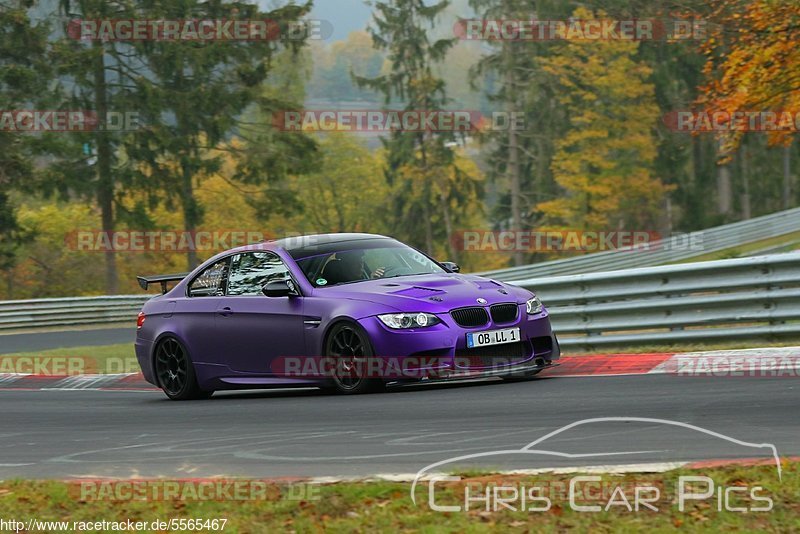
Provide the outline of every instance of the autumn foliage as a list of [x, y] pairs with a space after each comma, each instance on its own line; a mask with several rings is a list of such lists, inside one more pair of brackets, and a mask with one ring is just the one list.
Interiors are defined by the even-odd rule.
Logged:
[[[707, 60], [703, 71], [708, 81], [702, 89], [699, 103], [709, 110], [732, 111], [788, 111], [795, 114], [800, 110], [800, 4], [796, 1], [755, 0], [746, 2], [738, 0], [714, 0], [710, 17], [718, 24], [712, 25], [709, 37], [701, 46]], [[771, 145], [785, 145], [792, 143], [794, 131], [775, 131], [768, 133]], [[735, 149], [743, 133], [734, 131], [725, 133], [723, 139], [728, 150]]]

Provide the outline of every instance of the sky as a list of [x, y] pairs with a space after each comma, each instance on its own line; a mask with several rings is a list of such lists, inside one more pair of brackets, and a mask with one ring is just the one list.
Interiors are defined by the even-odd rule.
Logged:
[[[368, 25], [371, 18], [372, 8], [368, 6], [365, 0], [314, 0], [314, 5], [310, 18], [329, 22], [333, 27], [333, 33], [328, 42], [345, 39], [350, 32], [357, 30], [364, 30]], [[441, 22], [445, 26], [440, 30], [449, 32], [449, 29], [458, 17], [468, 17], [473, 16], [467, 0], [451, 0], [451, 6]]]
[[313, 9], [311, 15], [311, 19], [318, 19], [330, 22], [333, 27], [333, 33], [330, 39], [333, 41], [345, 39], [349, 33], [356, 30], [362, 30], [366, 28], [369, 22], [371, 15], [371, 8], [362, 0], [315, 0]]

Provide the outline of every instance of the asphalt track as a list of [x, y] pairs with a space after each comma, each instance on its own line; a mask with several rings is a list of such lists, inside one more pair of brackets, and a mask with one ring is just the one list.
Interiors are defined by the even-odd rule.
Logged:
[[[356, 396], [327, 396], [313, 390], [222, 393], [207, 401], [178, 403], [167, 401], [161, 392], [89, 391], [0, 391], [0, 478], [39, 478], [159, 476], [189, 478], [220, 475], [257, 477], [362, 476], [390, 473], [414, 473], [431, 463], [460, 455], [499, 450], [516, 450], [561, 427], [589, 418], [632, 417], [665, 419], [693, 425], [746, 442], [775, 444], [781, 456], [800, 456], [800, 419], [797, 378], [705, 378], [668, 375], [578, 377], [574, 378], [543, 378], [517, 383], [488, 382], [411, 387], [384, 394]], [[526, 469], [542, 467], [684, 461], [733, 458], [771, 458], [769, 449], [757, 449], [687, 428], [652, 422], [596, 422], [575, 427], [538, 444], [535, 448], [562, 454], [503, 454], [457, 465], [483, 469]]]
[[85, 330], [53, 331], [30, 333], [6, 334], [0, 335], [0, 354], [9, 354], [23, 352], [32, 352], [51, 349], [128, 343], [132, 345], [135, 340], [136, 332], [135, 327], [111, 328]]

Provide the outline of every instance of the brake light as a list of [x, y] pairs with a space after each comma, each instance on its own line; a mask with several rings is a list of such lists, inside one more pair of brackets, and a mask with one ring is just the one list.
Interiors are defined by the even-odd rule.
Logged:
[[137, 317], [137, 329], [141, 329], [142, 328], [146, 318], [146, 316], [143, 312], [139, 312], [138, 316]]

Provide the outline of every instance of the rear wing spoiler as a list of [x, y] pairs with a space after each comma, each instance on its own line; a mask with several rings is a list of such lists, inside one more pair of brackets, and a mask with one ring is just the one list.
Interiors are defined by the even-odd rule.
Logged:
[[146, 291], [151, 284], [159, 283], [161, 286], [162, 294], [167, 293], [167, 282], [178, 282], [184, 279], [190, 273], [179, 273], [179, 274], [145, 276], [138, 276], [137, 279], [141, 288]]

